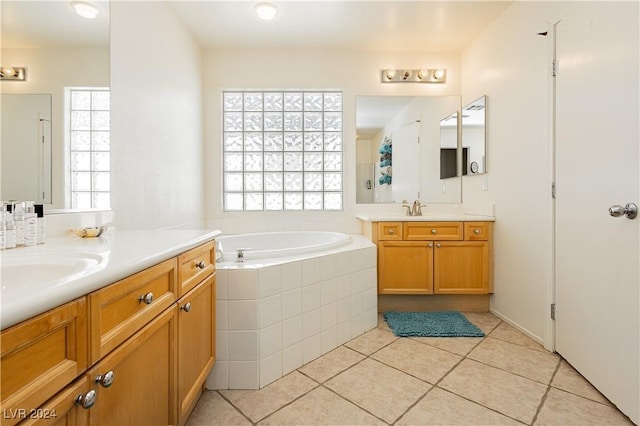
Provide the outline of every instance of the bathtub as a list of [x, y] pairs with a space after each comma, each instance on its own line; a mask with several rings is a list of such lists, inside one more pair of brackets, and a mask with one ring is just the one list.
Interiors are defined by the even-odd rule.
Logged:
[[307, 253], [319, 252], [348, 244], [352, 238], [346, 233], [306, 231], [304, 232], [271, 232], [233, 235], [219, 237], [216, 241], [219, 251], [222, 255], [222, 261], [235, 261], [237, 256], [237, 250], [242, 248], [245, 260], [270, 258], [274, 259]]
[[[216, 362], [206, 382], [207, 389], [259, 389], [350, 340], [377, 326], [377, 268], [376, 246], [363, 236], [328, 232], [281, 232], [222, 236], [216, 239], [223, 256], [216, 264]], [[252, 248], [245, 253], [245, 263], [236, 263], [236, 248]]]

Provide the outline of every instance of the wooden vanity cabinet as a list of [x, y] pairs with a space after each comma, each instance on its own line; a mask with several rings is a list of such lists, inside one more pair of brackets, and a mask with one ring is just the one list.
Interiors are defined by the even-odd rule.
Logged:
[[[487, 294], [492, 292], [492, 248], [491, 244], [492, 222], [374, 222], [372, 236], [378, 247], [378, 294]], [[398, 224], [402, 224], [400, 232]]]
[[203, 385], [215, 361], [215, 296], [216, 292], [215, 275], [210, 275], [178, 301], [179, 310], [178, 317], [178, 358], [179, 362], [178, 371], [178, 395], [179, 425], [184, 424], [198, 401], [203, 391]]
[[88, 365], [87, 342], [87, 305], [85, 296], [1, 331], [0, 341], [1, 349], [0, 372], [0, 403], [2, 414], [1, 425], [12, 425], [26, 419], [38, 417], [37, 409], [86, 370]]
[[[2, 425], [24, 424], [53, 425], [181, 425], [185, 423], [203, 391], [204, 382], [215, 361], [215, 280], [214, 245], [211, 241], [80, 298], [2, 331], [1, 395]], [[95, 396], [95, 402], [84, 408], [76, 401], [88, 395]]]

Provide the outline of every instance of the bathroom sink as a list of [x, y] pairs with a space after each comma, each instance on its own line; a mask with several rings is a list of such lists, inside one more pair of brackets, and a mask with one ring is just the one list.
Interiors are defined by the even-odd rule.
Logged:
[[67, 252], [57, 253], [13, 253], [0, 256], [0, 280], [3, 296], [6, 296], [14, 290], [24, 291], [28, 289], [36, 290], [43, 285], [47, 286], [69, 281], [92, 273], [100, 269], [104, 259], [101, 255], [89, 253]]

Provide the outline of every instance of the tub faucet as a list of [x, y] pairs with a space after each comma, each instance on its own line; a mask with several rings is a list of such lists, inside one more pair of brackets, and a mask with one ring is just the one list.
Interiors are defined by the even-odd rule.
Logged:
[[237, 255], [236, 258], [236, 263], [244, 263], [245, 261], [244, 256], [244, 252], [252, 249], [250, 248], [236, 248]]

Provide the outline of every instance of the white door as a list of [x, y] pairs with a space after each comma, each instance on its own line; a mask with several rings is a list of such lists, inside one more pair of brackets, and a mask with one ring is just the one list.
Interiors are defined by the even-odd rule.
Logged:
[[611, 205], [640, 204], [639, 65], [639, 2], [576, 2], [576, 6], [557, 24], [556, 41], [557, 72], [556, 83], [556, 340], [556, 350], [583, 375], [637, 424], [639, 420], [640, 270], [640, 218], [611, 217], [608, 210]]

